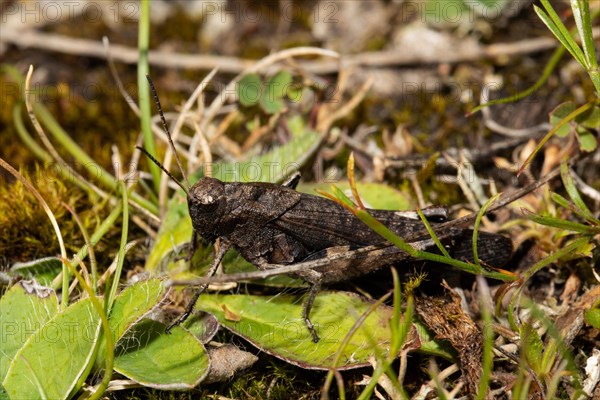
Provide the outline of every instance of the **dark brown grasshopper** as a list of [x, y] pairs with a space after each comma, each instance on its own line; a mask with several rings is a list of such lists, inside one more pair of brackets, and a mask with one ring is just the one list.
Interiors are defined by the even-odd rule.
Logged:
[[[311, 287], [304, 304], [303, 318], [314, 342], [320, 340], [310, 319], [312, 304], [321, 285], [340, 282], [361, 276], [398, 262], [411, 259], [409, 255], [396, 248], [369, 228], [341, 205], [329, 199], [296, 191], [299, 175], [295, 176], [283, 185], [268, 183], [225, 183], [213, 178], [204, 177], [191, 186], [185, 177], [187, 187], [177, 180], [151, 155], [139, 148], [158, 165], [186, 192], [190, 216], [194, 230], [193, 245], [197, 235], [209, 243], [220, 239], [219, 249], [209, 269], [208, 277], [214, 273], [228, 249], [233, 248], [245, 259], [261, 270], [267, 270], [286, 265], [306, 264], [308, 268], [289, 273], [310, 283]], [[415, 248], [422, 250], [435, 250], [436, 246], [416, 212], [408, 212], [381, 210], [368, 210], [370, 214]], [[451, 227], [441, 230], [435, 229], [447, 217], [445, 208], [437, 207], [424, 210], [439, 239], [452, 257], [464, 260], [472, 260], [472, 231], [461, 227]], [[480, 260], [487, 265], [498, 266], [505, 264], [512, 251], [512, 241], [500, 235], [480, 232], [477, 245]], [[183, 169], [176, 152], [154, 88], [150, 82], [166, 133], [182, 173]], [[182, 322], [189, 316], [200, 293], [205, 288], [205, 284], [199, 288], [186, 311], [174, 325]]]

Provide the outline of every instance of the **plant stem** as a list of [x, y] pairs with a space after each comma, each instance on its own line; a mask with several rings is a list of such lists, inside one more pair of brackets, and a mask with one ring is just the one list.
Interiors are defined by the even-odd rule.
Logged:
[[116, 294], [120, 279], [126, 251], [128, 232], [128, 224], [129, 220], [128, 207], [128, 195], [127, 186], [124, 181], [120, 181], [120, 186], [122, 193], [122, 225], [121, 238], [118, 255], [117, 264], [113, 278], [112, 285], [108, 296], [108, 300], [106, 308], [107, 313], [110, 313]]
[[[138, 29], [138, 48], [139, 54], [137, 76], [139, 104], [141, 116], [141, 129], [143, 134], [145, 149], [151, 154], [156, 155], [156, 148], [154, 139], [151, 128], [151, 114], [149, 86], [146, 77], [149, 72], [148, 56], [149, 48], [150, 24], [150, 0], [142, 0], [141, 3], [140, 17]], [[155, 190], [157, 194], [160, 189], [160, 181], [161, 171], [159, 167], [153, 163], [148, 163], [153, 180]]]

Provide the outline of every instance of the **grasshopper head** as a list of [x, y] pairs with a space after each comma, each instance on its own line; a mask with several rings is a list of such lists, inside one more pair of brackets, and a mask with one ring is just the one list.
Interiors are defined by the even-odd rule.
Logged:
[[190, 216], [194, 230], [203, 238], [208, 241], [212, 241], [221, 235], [218, 229], [220, 221], [226, 209], [226, 204], [224, 184], [215, 178], [203, 177], [190, 188], [187, 198]]

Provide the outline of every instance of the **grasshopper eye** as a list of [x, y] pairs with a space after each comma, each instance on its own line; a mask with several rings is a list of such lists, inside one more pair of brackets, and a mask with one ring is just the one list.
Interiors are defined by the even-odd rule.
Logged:
[[198, 200], [200, 204], [207, 205], [209, 205], [215, 203], [216, 199], [210, 194], [209, 193], [205, 193], [205, 194], [198, 196]]
[[216, 179], [204, 177], [191, 188], [189, 195], [189, 200], [190, 204], [200, 209], [204, 212], [214, 209], [219, 203], [223, 197], [224, 193], [223, 183]]

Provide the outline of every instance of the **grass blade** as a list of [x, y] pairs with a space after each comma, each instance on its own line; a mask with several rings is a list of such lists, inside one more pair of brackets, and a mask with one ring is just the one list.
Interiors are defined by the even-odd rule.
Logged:
[[557, 39], [561, 42], [578, 62], [587, 69], [587, 63], [582, 50], [581, 50], [571, 34], [565, 26], [558, 15], [554, 10], [548, 0], [541, 0], [546, 12], [545, 14], [540, 8], [534, 6], [535, 11], [540, 18], [553, 33]]
[[566, 190], [569, 196], [575, 205], [583, 212], [586, 219], [592, 218], [593, 220], [594, 217], [590, 210], [582, 199], [579, 193], [569, 172], [569, 168], [567, 164], [563, 162], [561, 165], [561, 177]]
[[573, 11], [574, 18], [581, 41], [583, 50], [587, 64], [586, 63], [588, 71], [598, 68], [595, 52], [595, 48], [593, 40], [591, 20], [589, 5], [589, 0], [571, 0], [571, 7]]
[[480, 266], [478, 254], [478, 249], [477, 242], [480, 223], [488, 208], [500, 197], [501, 193], [498, 193], [490, 198], [481, 208], [478, 213], [474, 224], [473, 235], [473, 256], [474, 256], [473, 260], [476, 265]]
[[422, 212], [422, 211], [419, 207], [416, 211], [421, 219], [433, 241], [444, 256], [450, 258], [450, 256], [446, 249], [441, 243], [439, 239], [426, 218]]

